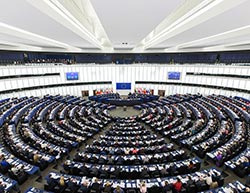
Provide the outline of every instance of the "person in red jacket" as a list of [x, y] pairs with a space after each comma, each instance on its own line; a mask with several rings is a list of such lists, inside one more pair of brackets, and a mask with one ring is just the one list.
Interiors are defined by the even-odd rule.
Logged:
[[177, 193], [181, 192], [182, 187], [182, 183], [180, 179], [178, 177], [177, 180], [173, 185], [173, 189], [175, 193]]

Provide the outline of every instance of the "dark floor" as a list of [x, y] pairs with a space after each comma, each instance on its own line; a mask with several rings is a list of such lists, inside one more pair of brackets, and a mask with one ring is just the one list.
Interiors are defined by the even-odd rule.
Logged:
[[[65, 160], [69, 159], [73, 159], [77, 151], [81, 151], [84, 150], [85, 146], [88, 144], [92, 144], [92, 141], [97, 138], [104, 133], [105, 129], [104, 129], [86, 142], [87, 143], [74, 150], [70, 152], [68, 156], [51, 165], [45, 170], [40, 173], [30, 177], [25, 183], [20, 186], [20, 189], [22, 193], [26, 191], [30, 186], [36, 187], [42, 189], [44, 188], [45, 178], [48, 174], [48, 173], [52, 171], [59, 172], [63, 170], [62, 165]], [[245, 178], [240, 178], [236, 176], [233, 172], [224, 168], [219, 168], [214, 164], [208, 160], [204, 159], [201, 166], [201, 170], [207, 168], [216, 167], [218, 170], [223, 171], [223, 174], [225, 178], [225, 184], [238, 180], [244, 184], [245, 184], [246, 180]], [[111, 115], [117, 117], [127, 117], [140, 114], [140, 111], [136, 110], [131, 107], [127, 107], [125, 112], [123, 107], [118, 107], [118, 108], [111, 111], [110, 112]], [[149, 130], [153, 133], [156, 133], [152, 130], [147, 126], [143, 124], [145, 128]], [[189, 151], [189, 150], [184, 148], [192, 157], [196, 156]], [[175, 149], [181, 148], [179, 146], [175, 144]], [[166, 141], [170, 143], [169, 139], [166, 138], [165, 137]], [[161, 138], [163, 136], [157, 135]]]

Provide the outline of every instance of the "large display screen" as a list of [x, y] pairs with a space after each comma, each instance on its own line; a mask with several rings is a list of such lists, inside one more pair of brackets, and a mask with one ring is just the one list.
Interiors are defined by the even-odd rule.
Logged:
[[116, 89], [119, 90], [130, 90], [131, 88], [131, 83], [116, 83]]
[[180, 80], [181, 73], [179, 72], [168, 72], [168, 79], [171, 80]]
[[66, 75], [66, 79], [69, 80], [78, 80], [79, 78], [79, 73], [77, 72], [67, 72]]

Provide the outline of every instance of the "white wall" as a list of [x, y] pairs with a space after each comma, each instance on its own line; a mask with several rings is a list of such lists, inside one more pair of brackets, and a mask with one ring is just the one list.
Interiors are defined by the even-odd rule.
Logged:
[[[161, 89], [166, 90], [166, 95], [177, 93], [195, 93], [199, 92], [205, 94], [212, 94], [212, 93], [228, 95], [239, 95], [246, 98], [250, 98], [249, 94], [237, 93], [230, 91], [211, 89], [200, 87], [192, 87], [168, 85], [158, 85], [154, 84], [144, 85], [139, 84], [135, 86], [135, 81], [150, 81], [173, 82], [191, 83], [196, 84], [215, 85], [234, 88], [238, 88], [250, 90], [250, 79], [246, 79], [204, 76], [187, 76], [186, 72], [212, 73], [227, 74], [250, 75], [250, 67], [244, 66], [226, 66], [204, 65], [171, 65], [149, 64], [117, 65], [99, 65], [93, 64], [83, 65], [44, 66], [6, 66], [0, 67], [0, 76], [30, 74], [53, 73], [60, 73], [60, 76], [22, 78], [3, 80], [5, 79], [0, 80], [0, 90], [7, 90], [26, 87], [54, 84], [59, 84], [75, 82], [85, 82], [108, 81], [112, 81], [112, 85], [90, 85], [66, 87], [60, 87], [20, 92], [2, 95], [0, 98], [28, 95], [39, 96], [46, 94], [69, 94], [81, 96], [81, 90], [89, 90], [90, 94], [93, 94], [93, 89], [105, 88], [109, 88], [113, 87], [114, 92], [116, 92], [116, 87], [115, 89], [116, 82], [131, 82], [132, 86], [131, 90], [133, 91], [135, 87], [140, 87], [154, 89], [155, 95]], [[167, 75], [169, 71], [181, 71], [181, 80], [168, 80]], [[75, 81], [67, 81], [65, 74], [67, 72], [79, 72], [79, 80]]]

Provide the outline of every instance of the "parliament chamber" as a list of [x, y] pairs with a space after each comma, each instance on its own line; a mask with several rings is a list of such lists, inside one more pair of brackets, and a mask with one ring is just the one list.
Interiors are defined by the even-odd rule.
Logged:
[[[223, 95], [177, 94], [163, 97], [143, 104], [139, 110], [138, 106], [130, 107], [132, 111], [138, 111], [137, 115], [122, 117], [110, 115], [118, 107], [69, 95], [46, 95], [42, 97], [22, 97], [8, 98], [0, 100], [1, 108], [0, 122], [1, 126], [1, 181], [6, 191], [19, 191], [23, 183], [29, 183], [30, 178], [36, 178], [44, 182], [41, 192], [85, 192], [87, 188], [89, 192], [108, 192], [109, 186], [110, 190], [120, 186], [125, 192], [138, 192], [142, 183], [146, 184], [147, 192], [163, 192], [166, 186], [175, 192], [175, 183], [178, 178], [182, 184], [180, 192], [226, 192], [230, 190], [236, 190], [244, 193], [248, 187], [245, 180], [249, 174], [249, 139], [250, 101], [241, 97], [227, 97]], [[233, 181], [225, 183], [225, 181], [232, 172], [237, 176]], [[41, 180], [41, 174], [49, 168], [45, 177]], [[35, 187], [31, 188], [26, 192], [36, 192]]]
[[249, 0], [105, 0], [0, 0], [0, 25], [0, 193], [243, 193], [250, 192], [250, 23]]

